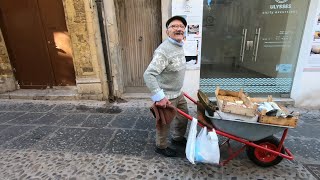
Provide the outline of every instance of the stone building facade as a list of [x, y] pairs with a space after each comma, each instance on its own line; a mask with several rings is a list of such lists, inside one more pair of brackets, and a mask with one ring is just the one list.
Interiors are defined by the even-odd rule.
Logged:
[[[79, 99], [87, 99], [102, 100], [109, 95], [106, 83], [106, 75], [104, 67], [104, 59], [101, 46], [101, 38], [95, 5], [93, 2], [85, 0], [63, 0], [64, 11], [69, 35], [71, 39], [72, 54], [76, 79], [76, 87]], [[16, 82], [9, 56], [4, 39], [0, 30], [0, 93], [13, 91], [19, 89], [19, 86]]]

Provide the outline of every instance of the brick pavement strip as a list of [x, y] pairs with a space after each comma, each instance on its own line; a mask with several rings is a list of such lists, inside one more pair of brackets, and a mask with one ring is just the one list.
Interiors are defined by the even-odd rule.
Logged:
[[[262, 168], [253, 164], [246, 156], [242, 155], [223, 167], [206, 164], [193, 165], [186, 160], [183, 149], [178, 149], [180, 157], [176, 158], [164, 158], [154, 152], [154, 142], [155, 130], [154, 121], [147, 108], [149, 104], [144, 102], [136, 103], [131, 102], [97, 107], [80, 105], [69, 103], [58, 103], [33, 101], [29, 102], [5, 101], [0, 100], [0, 179], [114, 179], [238, 179], [315, 179], [314, 166], [303, 166], [302, 164], [315, 164], [320, 161], [320, 141], [316, 138], [319, 134], [319, 111], [302, 110], [302, 115], [298, 127], [294, 129], [286, 142], [286, 146], [290, 148], [296, 157], [295, 161], [283, 160], [279, 165], [268, 168]], [[190, 110], [196, 110], [193, 106]], [[292, 109], [296, 111], [301, 109]]]

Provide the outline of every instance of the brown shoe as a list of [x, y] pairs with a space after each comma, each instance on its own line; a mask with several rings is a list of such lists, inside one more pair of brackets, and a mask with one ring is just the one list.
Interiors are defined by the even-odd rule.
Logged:
[[173, 145], [185, 147], [187, 143], [187, 140], [184, 136], [183, 139], [178, 141], [173, 139], [171, 139], [171, 142]]
[[155, 152], [159, 154], [163, 155], [167, 157], [177, 157], [177, 155], [176, 151], [168, 147], [164, 149], [159, 149], [161, 148], [156, 147]]

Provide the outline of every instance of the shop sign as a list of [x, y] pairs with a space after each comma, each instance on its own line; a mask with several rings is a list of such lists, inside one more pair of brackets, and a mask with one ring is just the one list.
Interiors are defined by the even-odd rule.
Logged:
[[261, 13], [264, 15], [269, 15], [286, 14], [296, 14], [297, 12], [298, 11], [294, 9], [296, 8], [293, 8], [292, 4], [287, 1], [289, 0], [274, 0], [274, 3], [270, 4], [266, 9], [266, 10]]

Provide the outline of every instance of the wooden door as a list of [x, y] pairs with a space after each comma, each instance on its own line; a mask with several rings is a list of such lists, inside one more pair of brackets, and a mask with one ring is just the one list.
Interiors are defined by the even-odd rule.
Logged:
[[125, 88], [125, 92], [147, 92], [143, 78], [143, 74], [150, 62], [154, 51], [161, 42], [161, 1], [155, 0], [116, 0], [116, 4], [118, 24], [120, 31], [120, 39], [122, 50], [123, 78]]
[[[21, 1], [15, 0], [0, 0], [0, 23], [14, 71], [15, 76], [21, 88], [43, 88], [61, 85], [75, 85], [75, 78], [69, 41], [62, 46], [56, 39], [62, 39], [66, 42], [70, 39], [67, 38], [57, 38], [58, 35], [65, 34], [67, 37], [66, 28], [61, 28], [65, 23], [63, 8], [61, 0], [48, 0], [44, 1], [38, 0], [25, 0]], [[54, 4], [56, 3], [60, 4], [61, 6]], [[45, 1], [46, 5], [42, 5]], [[61, 48], [57, 48], [60, 44]]]
[[26, 0], [22, 1], [6, 0], [0, 0], [1, 17], [2, 21], [1, 26], [9, 54], [14, 70], [16, 79], [22, 88], [44, 88], [49, 85], [53, 84], [54, 79], [50, 64], [50, 59], [46, 45], [46, 40], [42, 28], [42, 26], [37, 4], [37, 0]]
[[38, 3], [42, 21], [43, 27], [47, 42], [49, 53], [51, 60], [51, 64], [53, 68], [53, 72], [55, 79], [55, 85], [59, 86], [64, 85], [75, 85], [75, 73], [73, 64], [71, 44], [70, 43], [70, 39], [67, 28], [65, 18], [63, 5], [61, 0], [38, 0]]

